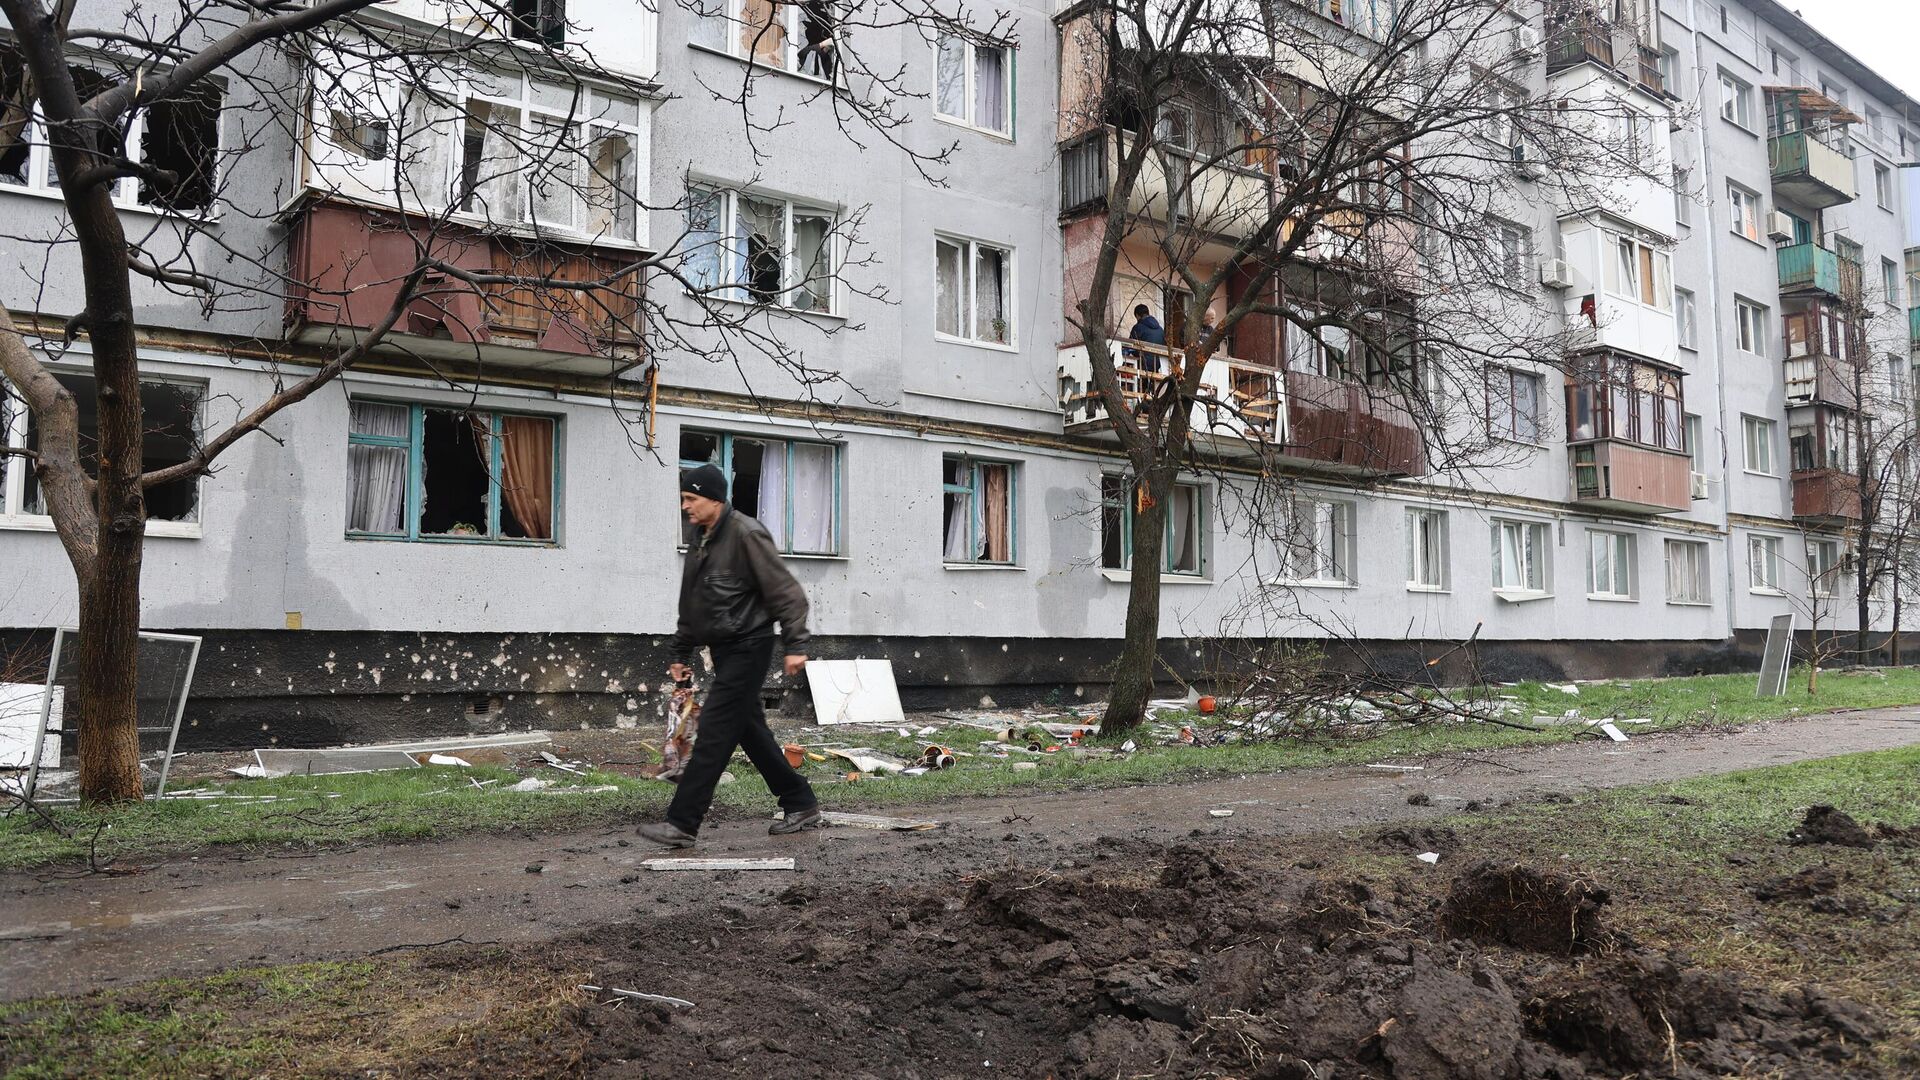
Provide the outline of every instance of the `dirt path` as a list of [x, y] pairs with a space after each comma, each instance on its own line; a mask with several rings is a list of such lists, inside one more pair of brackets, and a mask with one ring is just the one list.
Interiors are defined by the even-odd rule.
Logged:
[[[1835, 755], [1920, 744], [1920, 707], [1756, 724], [1731, 733], [1643, 736], [1623, 745], [1592, 742], [1425, 761], [1419, 773], [1344, 767], [1167, 786], [969, 800], [930, 806], [921, 814], [947, 823], [936, 833], [888, 833], [842, 828], [791, 838], [766, 837], [762, 818], [710, 824], [700, 855], [796, 856], [798, 872], [653, 874], [639, 864], [661, 853], [629, 841], [629, 830], [609, 827], [551, 836], [496, 835], [420, 844], [378, 846], [301, 858], [211, 856], [157, 866], [139, 876], [41, 881], [29, 875], [0, 875], [0, 999], [72, 993], [170, 975], [206, 974], [231, 967], [353, 957], [392, 947], [447, 942], [536, 942], [609, 921], [665, 918], [692, 905], [759, 905], [800, 879], [820, 891], [948, 878], [1010, 864], [1043, 866], [1074, 857], [1105, 835], [1166, 842], [1199, 831], [1223, 836], [1307, 833], [1361, 824], [1434, 817], [1461, 809], [1468, 800], [1495, 801], [1719, 773]], [[1427, 792], [1431, 806], [1408, 805], [1413, 792]]]

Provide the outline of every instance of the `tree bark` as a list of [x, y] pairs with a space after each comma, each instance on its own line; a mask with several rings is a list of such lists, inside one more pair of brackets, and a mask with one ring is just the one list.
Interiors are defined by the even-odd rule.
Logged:
[[[1161, 609], [1160, 593], [1168, 502], [1173, 485], [1174, 469], [1170, 465], [1155, 467], [1131, 492], [1132, 538], [1129, 598], [1123, 647], [1117, 662], [1106, 714], [1102, 721], [1102, 734], [1136, 729], [1144, 720], [1146, 707], [1153, 694]], [[1149, 498], [1143, 502], [1139, 494], [1144, 490]]]

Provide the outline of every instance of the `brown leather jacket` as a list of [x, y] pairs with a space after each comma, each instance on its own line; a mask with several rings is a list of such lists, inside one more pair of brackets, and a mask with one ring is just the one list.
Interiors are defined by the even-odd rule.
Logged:
[[771, 634], [776, 619], [784, 637], [786, 654], [804, 653], [809, 639], [807, 626], [808, 602], [803, 588], [785, 567], [767, 529], [752, 517], [737, 512], [730, 505], [710, 531], [700, 533], [685, 555], [679, 601], [679, 618], [673, 641], [673, 660], [685, 664], [699, 646], [726, 644]]

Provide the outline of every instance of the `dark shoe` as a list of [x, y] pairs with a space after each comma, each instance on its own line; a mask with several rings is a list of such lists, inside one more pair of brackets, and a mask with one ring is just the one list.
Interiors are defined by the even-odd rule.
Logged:
[[822, 811], [817, 806], [801, 811], [788, 813], [780, 820], [774, 822], [769, 828], [769, 835], [786, 835], [826, 827], [827, 822]]
[[641, 838], [669, 848], [689, 848], [694, 846], [697, 839], [695, 835], [687, 832], [668, 822], [643, 824], [635, 830]]

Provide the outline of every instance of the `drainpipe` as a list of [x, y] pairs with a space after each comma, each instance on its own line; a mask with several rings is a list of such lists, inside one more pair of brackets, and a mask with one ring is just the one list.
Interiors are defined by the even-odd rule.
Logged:
[[[1717, 391], [1718, 426], [1722, 461], [1723, 523], [1727, 530], [1724, 601], [1725, 621], [1725, 640], [1732, 641], [1735, 631], [1736, 541], [1728, 520], [1731, 510], [1732, 477], [1730, 467], [1728, 404], [1724, 374], [1721, 273], [1715, 234], [1712, 226], [1717, 208], [1711, 197], [1716, 189], [1708, 131], [1712, 126], [1704, 115], [1699, 126], [1698, 143], [1704, 187], [1710, 205], [1706, 211], [1708, 280], [1713, 316], [1713, 346], [1710, 350], [1713, 378]], [[1695, 28], [1688, 29], [1694, 45], [1696, 81], [1705, 64], [1703, 35]]]

